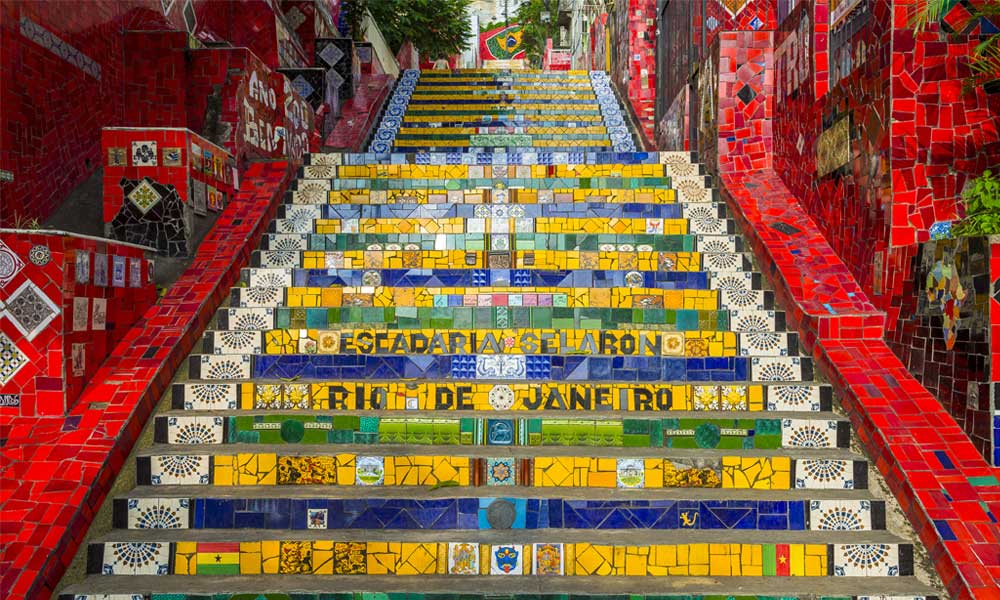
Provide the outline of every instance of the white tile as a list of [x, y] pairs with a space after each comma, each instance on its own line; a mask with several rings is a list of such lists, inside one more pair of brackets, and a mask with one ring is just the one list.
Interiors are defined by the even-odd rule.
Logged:
[[871, 501], [861, 499], [859, 500], [814, 500], [810, 502], [810, 516], [809, 521], [811, 530], [836, 531], [872, 531], [872, 524]]
[[251, 376], [251, 355], [236, 355], [199, 355], [200, 369], [200, 380], [249, 380]]
[[208, 455], [159, 455], [150, 457], [150, 472], [152, 485], [204, 485], [210, 483], [210, 461]]
[[222, 383], [186, 383], [183, 388], [184, 410], [234, 410], [238, 408], [238, 384]]
[[797, 459], [794, 461], [795, 475], [794, 488], [799, 489], [854, 489], [854, 461], [850, 460], [826, 459]]
[[782, 448], [837, 448], [838, 421], [832, 420], [790, 419], [782, 419]]
[[798, 357], [752, 357], [751, 362], [751, 371], [750, 375], [752, 381], [773, 381], [796, 382], [803, 380], [802, 360]]
[[817, 412], [821, 410], [820, 386], [808, 384], [795, 385], [773, 384], [765, 387], [767, 395], [767, 411], [794, 411]]
[[898, 546], [894, 544], [834, 544], [833, 575], [850, 577], [865, 576], [871, 577], [890, 576], [899, 576]]
[[102, 571], [103, 575], [165, 575], [169, 573], [169, 564], [170, 544], [154, 542], [120, 542], [120, 543], [104, 543], [104, 558]]
[[480, 571], [479, 568], [479, 544], [474, 542], [458, 542], [456, 543], [448, 543], [448, 573], [452, 575], [478, 575]]
[[198, 416], [168, 416], [167, 421], [167, 444], [222, 444], [224, 440], [224, 432], [223, 417], [217, 416], [210, 417]]
[[127, 529], [187, 529], [189, 522], [189, 511], [190, 501], [186, 498], [129, 498], [128, 502]]

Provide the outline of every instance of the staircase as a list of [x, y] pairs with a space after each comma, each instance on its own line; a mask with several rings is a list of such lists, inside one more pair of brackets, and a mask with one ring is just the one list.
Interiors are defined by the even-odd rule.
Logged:
[[568, 594], [643, 597], [933, 597], [936, 588], [868, 460], [852, 449], [852, 432], [828, 386], [819, 382], [735, 227], [698, 165], [685, 153], [638, 153], [605, 73], [407, 72], [397, 86], [367, 155], [312, 155], [251, 264], [152, 423], [152, 443], [137, 451], [135, 489], [113, 500], [112, 531], [85, 546], [88, 577], [64, 592], [82, 600], [135, 594], [155, 598], [384, 599], [566, 598]]

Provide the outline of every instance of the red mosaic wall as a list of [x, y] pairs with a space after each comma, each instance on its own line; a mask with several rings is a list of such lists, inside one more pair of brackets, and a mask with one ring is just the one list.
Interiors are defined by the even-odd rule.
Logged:
[[776, 29], [776, 8], [778, 2], [783, 2], [788, 0], [708, 0], [705, 5], [706, 42], [710, 44], [717, 38], [720, 32], [727, 31], [745, 31], [772, 30]]
[[[100, 128], [110, 126], [185, 126], [200, 132], [206, 113], [197, 93], [211, 94], [211, 85], [225, 81], [226, 73], [210, 83], [199, 81], [201, 92], [187, 89], [179, 78], [188, 31], [201, 41], [226, 41], [251, 49], [269, 68], [279, 67], [279, 48], [283, 48], [286, 61], [305, 64], [308, 58], [294, 34], [278, 39], [278, 15], [267, 0], [234, 3], [226, 0], [200, 0], [170, 3], [166, 16], [160, 0], [91, 0], [87, 2], [38, 2], [31, 0], [9, 0], [0, 6], [0, 69], [6, 77], [0, 96], [0, 169], [13, 172], [14, 181], [1, 183], [3, 196], [15, 199], [0, 206], [0, 227], [31, 219], [45, 220], [73, 187], [87, 178], [100, 163]], [[190, 105], [201, 103], [201, 111], [190, 114], [185, 123], [181, 107], [186, 95]], [[326, 0], [326, 14], [337, 4]], [[172, 30], [174, 34], [149, 33]], [[229, 110], [235, 116], [238, 104]]]
[[[951, 598], [993, 598], [1000, 587], [1000, 528], [996, 516], [1000, 510], [1000, 490], [995, 473], [941, 403], [916, 381], [884, 342], [886, 316], [872, 304], [847, 267], [823, 237], [817, 222], [808, 216], [775, 169], [759, 167], [768, 163], [765, 127], [739, 121], [744, 118], [761, 118], [757, 112], [748, 113], [754, 101], [761, 101], [766, 115], [774, 87], [771, 32], [723, 32], [719, 37], [719, 158], [722, 195], [747, 234], [748, 240], [794, 326], [834, 386], [862, 444], [888, 484], [927, 550]], [[744, 85], [757, 94], [750, 102]], [[732, 139], [744, 131], [750, 139]]]
[[103, 185], [103, 220], [107, 237], [123, 241], [145, 245], [172, 256], [181, 256], [190, 253], [195, 220], [208, 216], [210, 212], [220, 213], [234, 192], [235, 163], [229, 153], [186, 129], [132, 128], [105, 128], [102, 133], [102, 146], [104, 158]]
[[254, 163], [248, 170], [241, 189], [199, 248], [193, 266], [186, 271], [166, 295], [133, 326], [118, 332], [120, 341], [67, 417], [45, 418], [14, 417], [3, 432], [7, 448], [19, 451], [0, 454], [0, 478], [11, 485], [0, 486], [0, 522], [18, 523], [19, 527], [0, 529], [0, 587], [6, 600], [49, 597], [83, 540], [90, 523], [133, 446], [156, 402], [160, 399], [179, 364], [194, 347], [217, 308], [223, 302], [277, 210], [294, 170], [287, 162]]
[[608, 25], [612, 31], [612, 44], [611, 79], [618, 88], [623, 100], [627, 100], [638, 122], [646, 144], [651, 144], [655, 137], [655, 105], [657, 85], [656, 62], [656, 0], [624, 0], [617, 3], [613, 13], [609, 14]]
[[157, 299], [156, 289], [151, 279], [152, 267], [141, 248], [91, 238], [47, 233], [0, 233], [0, 251], [14, 268], [14, 274], [0, 282], [0, 302], [7, 304], [8, 313], [0, 321], [0, 344], [10, 346], [11, 358], [0, 365], [0, 438], [7, 438], [13, 417], [62, 415], [71, 410], [83, 389], [123, 335]]

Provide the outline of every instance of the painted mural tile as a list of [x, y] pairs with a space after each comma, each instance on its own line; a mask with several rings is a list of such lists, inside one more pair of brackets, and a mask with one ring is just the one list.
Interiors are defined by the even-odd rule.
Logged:
[[6, 385], [14, 380], [15, 375], [25, 366], [29, 363], [28, 358], [17, 346], [12, 339], [5, 334], [0, 333], [0, 384]]
[[536, 543], [532, 545], [533, 560], [532, 573], [539, 576], [560, 576], [564, 574], [564, 545], [560, 543]]
[[25, 281], [6, 298], [5, 305], [5, 315], [18, 331], [29, 341], [33, 339], [61, 314], [61, 309], [44, 291], [31, 281]]

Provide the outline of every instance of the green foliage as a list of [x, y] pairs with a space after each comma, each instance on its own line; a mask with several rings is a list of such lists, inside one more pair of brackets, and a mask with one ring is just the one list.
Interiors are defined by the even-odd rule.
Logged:
[[972, 185], [968, 187], [963, 195], [966, 208], [966, 217], [952, 229], [955, 236], [976, 236], [1000, 234], [1000, 179], [996, 178], [990, 170], [985, 170], [980, 177], [973, 180]]
[[15, 212], [13, 226], [14, 229], [31, 230], [39, 230], [43, 228], [40, 222], [37, 218], [29, 218]]
[[471, 0], [364, 0], [375, 21], [393, 52], [397, 52], [405, 41], [410, 40], [425, 59], [434, 60], [440, 57], [454, 55], [468, 48], [471, 33], [468, 11]]
[[356, 41], [364, 41], [364, 32], [362, 24], [366, 13], [369, 9], [369, 0], [344, 0], [341, 9], [344, 15], [344, 19], [349, 31], [350, 36]]
[[[964, 92], [968, 93], [981, 86], [1000, 87], [1000, 34], [994, 34], [982, 40], [973, 50], [968, 59], [971, 75], [964, 80]], [[949, 9], [955, 4], [954, 0], [918, 0], [915, 11], [910, 16], [910, 25], [916, 33], [923, 32], [931, 23], [939, 23]], [[994, 0], [970, 4], [969, 18], [963, 23], [958, 23], [958, 29], [962, 29], [973, 21], [983, 17], [991, 18], [1000, 16], [1000, 2]]]
[[532, 68], [541, 68], [547, 38], [558, 39], [559, 28], [556, 23], [557, 15], [558, 1], [552, 0], [549, 7], [550, 17], [548, 22], [543, 22], [541, 13], [546, 10], [544, 0], [528, 0], [518, 7], [516, 18], [511, 21], [520, 23], [522, 30], [522, 44], [525, 50], [528, 62]]

